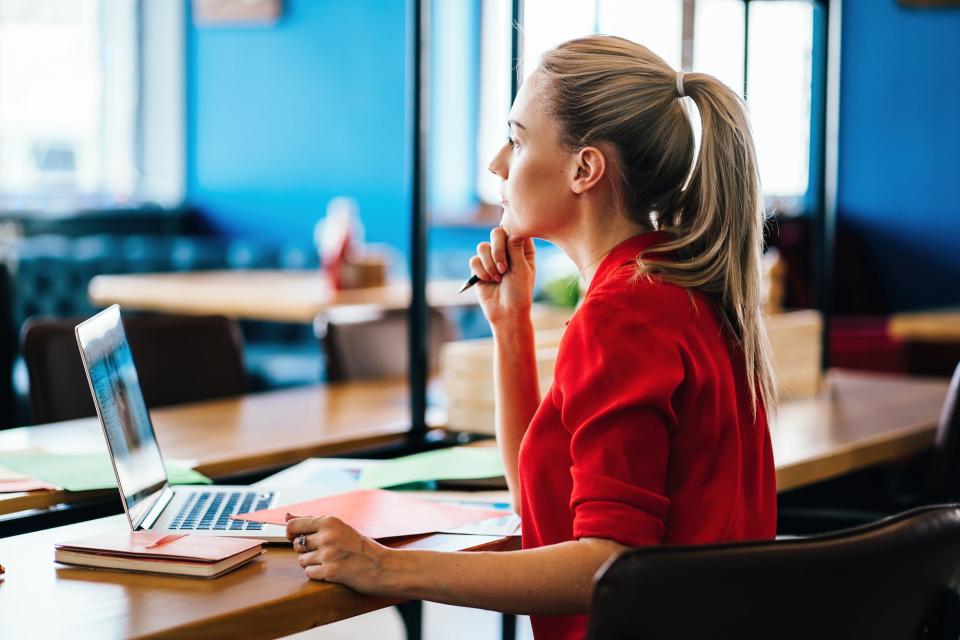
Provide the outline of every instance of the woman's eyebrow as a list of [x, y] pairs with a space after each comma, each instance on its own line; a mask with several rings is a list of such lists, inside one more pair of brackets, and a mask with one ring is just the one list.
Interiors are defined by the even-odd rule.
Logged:
[[525, 128], [522, 124], [515, 120], [508, 120], [507, 122], [508, 126], [514, 126], [520, 129], [525, 130]]

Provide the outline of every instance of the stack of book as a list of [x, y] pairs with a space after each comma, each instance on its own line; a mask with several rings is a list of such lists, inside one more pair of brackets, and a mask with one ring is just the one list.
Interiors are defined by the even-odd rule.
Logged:
[[166, 534], [162, 532], [138, 531], [119, 531], [90, 536], [55, 545], [55, 560], [60, 563], [91, 568], [210, 578], [221, 576], [251, 561], [265, 552], [263, 546], [267, 542], [254, 539], [182, 534]]

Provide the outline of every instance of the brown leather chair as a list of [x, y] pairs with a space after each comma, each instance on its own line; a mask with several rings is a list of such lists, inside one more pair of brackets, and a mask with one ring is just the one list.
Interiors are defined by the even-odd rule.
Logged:
[[[384, 311], [366, 307], [331, 310], [318, 332], [327, 358], [327, 380], [331, 382], [402, 376], [408, 374], [408, 314], [406, 310]], [[456, 338], [456, 331], [447, 317], [438, 309], [430, 309], [428, 346], [431, 368], [437, 369], [441, 344]]]
[[816, 537], [710, 546], [658, 547], [631, 550], [611, 560], [597, 573], [587, 635], [588, 640], [779, 639], [856, 640], [957, 639], [960, 635], [960, 596], [956, 595], [960, 573], [960, 504], [923, 507], [862, 527]]
[[[242, 335], [235, 321], [219, 316], [197, 317], [158, 315], [154, 316], [124, 316], [124, 326], [135, 362], [143, 394], [148, 407], [157, 407], [241, 394], [247, 392], [248, 384], [244, 363]], [[23, 326], [23, 352], [30, 378], [30, 400], [34, 423], [44, 423], [93, 416], [95, 411], [73, 329], [83, 318], [39, 318], [29, 319]]]

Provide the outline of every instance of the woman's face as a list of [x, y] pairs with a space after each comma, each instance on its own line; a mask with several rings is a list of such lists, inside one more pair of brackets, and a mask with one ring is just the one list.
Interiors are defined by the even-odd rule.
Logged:
[[503, 212], [501, 226], [512, 236], [552, 239], [569, 221], [573, 195], [569, 187], [572, 154], [561, 145], [558, 125], [544, 110], [542, 97], [543, 81], [539, 73], [535, 72], [521, 85], [509, 116], [509, 137], [488, 168], [502, 179], [501, 193]]

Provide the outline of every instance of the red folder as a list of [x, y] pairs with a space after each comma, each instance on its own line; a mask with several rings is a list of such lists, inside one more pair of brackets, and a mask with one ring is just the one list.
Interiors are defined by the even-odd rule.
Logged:
[[296, 517], [302, 517], [326, 515], [336, 516], [366, 536], [374, 539], [430, 533], [462, 526], [486, 519], [507, 515], [511, 512], [458, 506], [410, 497], [397, 492], [374, 489], [349, 492], [285, 506], [234, 516], [234, 519], [282, 525], [286, 524], [285, 514], [289, 513]]

